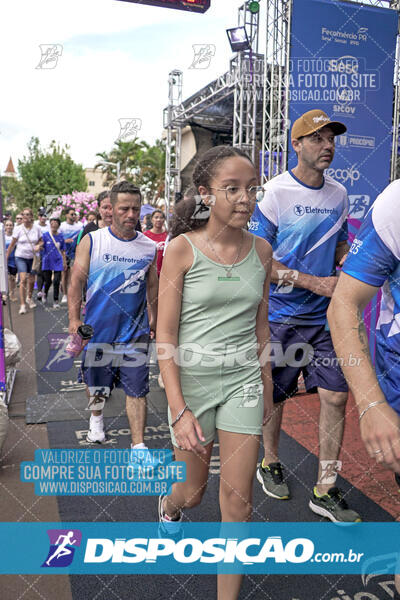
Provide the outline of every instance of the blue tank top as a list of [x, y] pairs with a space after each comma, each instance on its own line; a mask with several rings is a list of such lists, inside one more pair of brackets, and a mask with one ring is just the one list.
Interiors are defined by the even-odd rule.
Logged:
[[138, 339], [142, 336], [149, 333], [149, 326], [146, 302], [146, 275], [156, 253], [156, 244], [140, 232], [136, 232], [135, 237], [130, 240], [123, 240], [117, 237], [112, 233], [110, 228], [103, 228], [88, 234], [91, 242], [90, 255], [90, 263], [87, 287], [86, 317], [84, 322], [94, 327], [94, 335], [91, 341], [109, 343], [128, 343]]

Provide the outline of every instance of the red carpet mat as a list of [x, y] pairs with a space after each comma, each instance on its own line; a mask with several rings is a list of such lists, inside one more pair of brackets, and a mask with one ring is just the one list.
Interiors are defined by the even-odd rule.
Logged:
[[[375, 461], [371, 460], [366, 451], [360, 435], [358, 420], [358, 412], [351, 394], [347, 405], [344, 438], [340, 459], [342, 463], [341, 475], [358, 489], [392, 515], [395, 519], [400, 520], [400, 495], [394, 482], [393, 473], [377, 465]], [[286, 402], [283, 420], [283, 429], [289, 435], [315, 455], [318, 456], [318, 434], [319, 400], [317, 394], [304, 394], [300, 393]]]

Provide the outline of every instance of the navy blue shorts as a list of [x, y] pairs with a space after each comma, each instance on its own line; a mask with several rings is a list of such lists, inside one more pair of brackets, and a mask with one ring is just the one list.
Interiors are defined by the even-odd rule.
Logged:
[[281, 402], [297, 393], [298, 377], [302, 372], [307, 393], [315, 392], [318, 387], [331, 391], [348, 392], [348, 387], [340, 366], [340, 360], [336, 356], [329, 331], [325, 330], [325, 325], [306, 326], [302, 325], [290, 325], [279, 323], [270, 323], [272, 374], [274, 389], [273, 395], [275, 403]]
[[125, 345], [125, 351], [121, 352], [119, 345], [100, 343], [91, 343], [86, 347], [79, 372], [78, 381], [86, 383], [92, 396], [99, 392], [108, 397], [114, 387], [122, 388], [127, 395], [134, 397], [143, 397], [149, 393], [148, 343]]

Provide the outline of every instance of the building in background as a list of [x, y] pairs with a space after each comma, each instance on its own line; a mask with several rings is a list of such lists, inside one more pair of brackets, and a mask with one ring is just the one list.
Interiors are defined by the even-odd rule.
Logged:
[[85, 174], [88, 186], [86, 191], [96, 196], [105, 189], [109, 188], [108, 187], [106, 181], [106, 177], [101, 168], [85, 168]]
[[17, 178], [17, 174], [14, 167], [13, 162], [11, 156], [5, 170], [3, 174], [3, 176], [6, 176], [11, 177], [15, 179]]

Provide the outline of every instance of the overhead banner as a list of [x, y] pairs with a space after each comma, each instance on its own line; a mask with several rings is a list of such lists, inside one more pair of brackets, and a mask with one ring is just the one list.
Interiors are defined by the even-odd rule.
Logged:
[[[293, 0], [290, 61], [289, 116], [291, 124], [306, 111], [317, 108], [324, 110], [332, 120], [342, 121], [347, 126], [347, 132], [337, 138], [335, 157], [327, 173], [346, 187], [349, 197], [349, 224], [350, 242], [354, 237], [369, 207], [390, 181], [390, 169], [392, 133], [394, 65], [398, 27], [398, 12], [389, 8], [382, 8], [347, 2], [316, 0]], [[376, 301], [367, 316], [366, 324], [374, 332], [376, 321]], [[296, 155], [290, 147], [289, 169], [296, 165]]]

